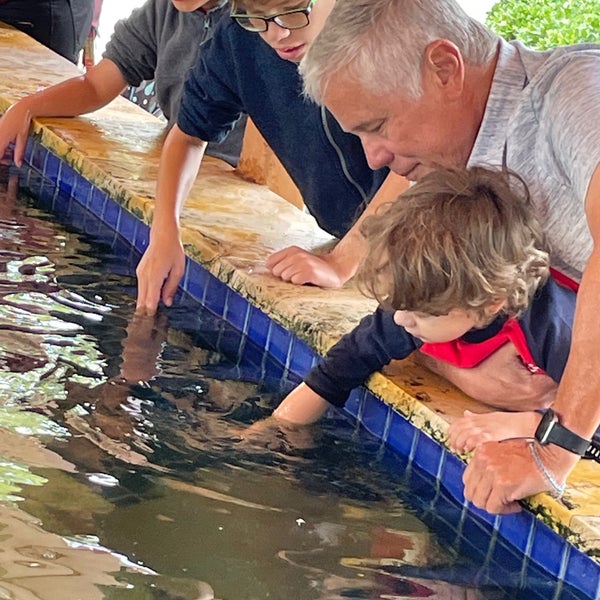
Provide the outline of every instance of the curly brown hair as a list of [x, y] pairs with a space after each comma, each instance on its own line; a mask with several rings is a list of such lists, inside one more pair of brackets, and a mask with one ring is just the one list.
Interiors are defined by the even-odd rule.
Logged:
[[469, 169], [439, 169], [429, 174], [376, 214], [365, 219], [360, 229], [368, 243], [368, 252], [357, 275], [358, 285], [363, 292], [395, 310], [418, 311], [433, 315], [443, 315], [455, 308], [475, 311], [481, 319], [486, 319], [486, 308], [500, 301], [504, 302], [503, 311], [510, 316], [517, 316], [527, 307], [536, 290], [549, 275], [549, 254], [544, 248], [544, 237], [540, 225], [534, 215], [526, 186], [517, 175], [474, 166]]

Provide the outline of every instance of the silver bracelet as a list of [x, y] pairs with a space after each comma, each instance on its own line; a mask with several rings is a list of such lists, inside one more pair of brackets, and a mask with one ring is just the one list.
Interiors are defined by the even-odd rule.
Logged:
[[529, 444], [532, 456], [539, 470], [547, 481], [551, 486], [553, 490], [551, 493], [551, 495], [559, 499], [563, 494], [565, 490], [565, 485], [559, 485], [552, 474], [547, 470], [540, 457], [536, 448], [536, 442], [532, 440]]

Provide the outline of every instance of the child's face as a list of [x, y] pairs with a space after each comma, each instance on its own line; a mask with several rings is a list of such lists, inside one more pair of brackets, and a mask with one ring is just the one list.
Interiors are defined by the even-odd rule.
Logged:
[[432, 343], [446, 342], [457, 339], [473, 328], [482, 326], [474, 312], [461, 309], [453, 309], [446, 315], [434, 316], [419, 312], [399, 310], [394, 312], [394, 320], [397, 325], [401, 326], [409, 333], [425, 342]]
[[216, 0], [171, 0], [171, 1], [175, 8], [181, 12], [192, 12], [198, 9], [203, 7], [208, 8], [217, 4]]
[[321, 30], [327, 18], [333, 7], [335, 0], [273, 0], [262, 2], [247, 0], [240, 3], [240, 10], [254, 16], [272, 17], [282, 13], [297, 9], [310, 9], [308, 16], [308, 25], [299, 29], [287, 29], [278, 25], [273, 21], [269, 21], [267, 31], [258, 33], [265, 42], [274, 49], [280, 58], [298, 63], [304, 56], [312, 42]]

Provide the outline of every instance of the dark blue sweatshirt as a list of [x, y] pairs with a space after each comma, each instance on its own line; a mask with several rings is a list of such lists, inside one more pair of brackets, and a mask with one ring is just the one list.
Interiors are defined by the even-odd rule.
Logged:
[[225, 18], [218, 24], [211, 39], [204, 44], [198, 61], [186, 80], [177, 124], [186, 133], [207, 141], [223, 140], [243, 112], [249, 115], [300, 191], [308, 209], [323, 229], [337, 237], [344, 235], [387, 176], [388, 169], [373, 171], [368, 166], [358, 137], [344, 132], [327, 110], [318, 106], [303, 96], [301, 78], [296, 64], [282, 59], [257, 34], [244, 30], [231, 19]]
[[417, 349], [462, 367], [475, 366], [508, 340], [514, 343], [526, 367], [532, 372], [543, 371], [558, 383], [564, 370], [569, 353], [576, 296], [574, 291], [560, 285], [551, 277], [536, 293], [528, 309], [517, 319], [510, 319], [500, 316], [485, 328], [473, 329], [456, 341], [436, 344], [426, 344], [411, 335], [393, 321], [394, 311], [380, 308], [363, 319], [354, 329], [331, 348], [321, 363], [312, 369], [304, 381], [312, 390], [336, 406], [343, 406], [351, 390], [364, 382], [372, 373], [381, 369], [393, 359], [403, 359]]

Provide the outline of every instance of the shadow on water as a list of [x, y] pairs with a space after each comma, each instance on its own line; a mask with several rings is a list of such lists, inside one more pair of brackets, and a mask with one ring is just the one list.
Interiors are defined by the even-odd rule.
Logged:
[[[4, 171], [0, 185], [0, 457], [0, 533], [0, 598], [89, 599], [249, 599], [436, 598], [444, 599], [583, 598], [530, 565], [506, 546], [502, 565], [491, 562], [481, 545], [503, 545], [480, 525], [465, 525], [464, 508], [453, 502], [435, 483], [335, 412], [316, 427], [284, 432], [270, 425], [251, 437], [245, 435], [248, 425], [264, 419], [297, 379], [240, 333], [186, 297], [156, 319], [134, 318], [134, 267], [139, 257], [122, 241], [83, 209], [52, 194], [33, 200], [17, 195], [17, 173]], [[64, 215], [44, 211], [66, 205]]]

